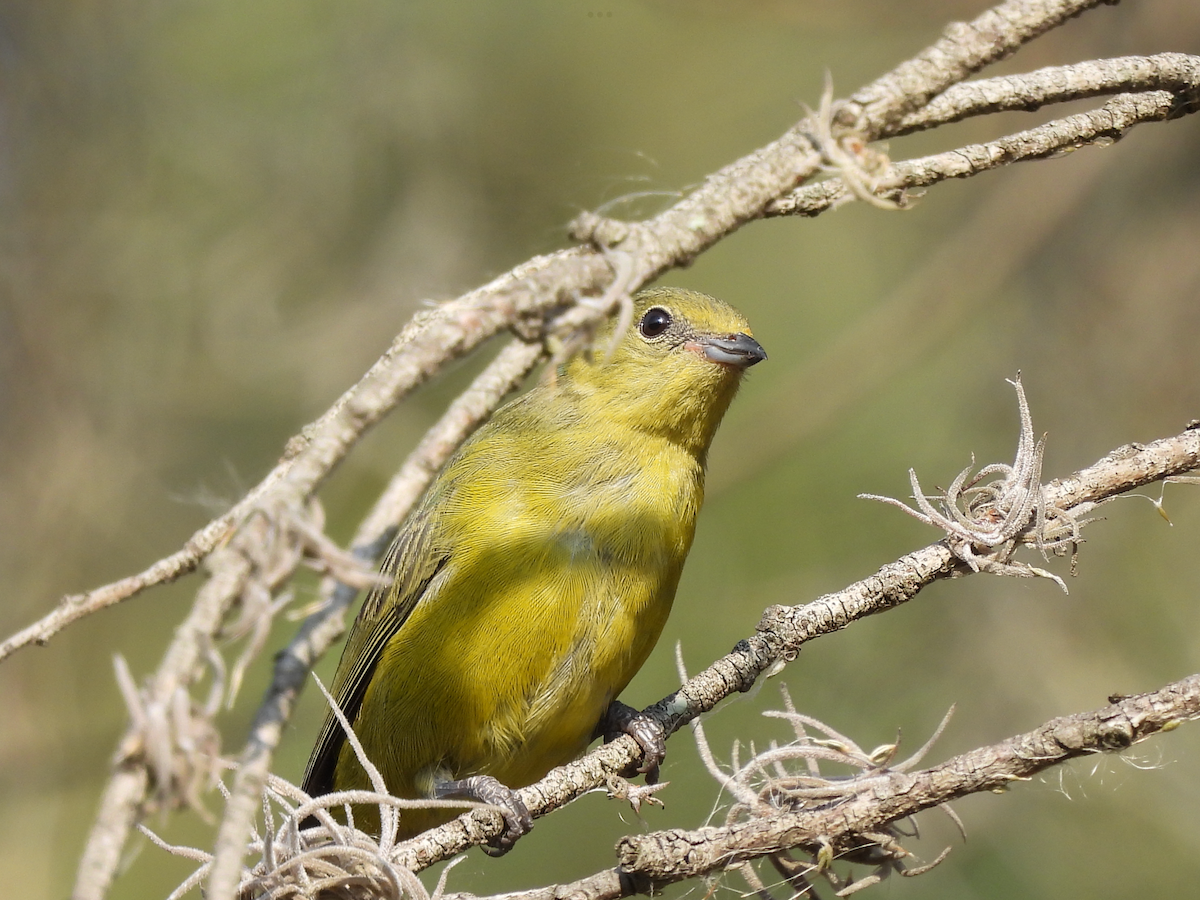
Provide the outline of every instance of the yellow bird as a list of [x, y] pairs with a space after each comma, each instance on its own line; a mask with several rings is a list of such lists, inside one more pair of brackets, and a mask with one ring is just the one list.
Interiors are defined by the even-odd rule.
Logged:
[[[595, 735], [631, 730], [649, 752], [647, 766], [654, 771], [663, 751], [631, 722], [630, 709], [614, 701], [649, 655], [668, 616], [701, 507], [707, 450], [746, 368], [767, 357], [740, 313], [714, 297], [676, 288], [657, 288], [634, 297], [634, 323], [607, 356], [603, 350], [578, 356], [523, 396], [501, 408], [452, 457], [403, 524], [381, 567], [392, 583], [370, 594], [352, 628], [331, 691], [393, 795], [410, 798], [469, 797], [506, 807], [506, 834], [490, 850], [502, 853], [532, 822], [513, 789], [527, 785], [580, 754]], [[303, 788], [312, 795], [370, 786], [337, 721], [328, 715], [306, 770]], [[406, 837], [451, 818], [444, 810], [404, 810], [400, 828]], [[377, 812], [365, 807], [355, 820], [377, 831]], [[612, 340], [612, 324], [598, 346]]]

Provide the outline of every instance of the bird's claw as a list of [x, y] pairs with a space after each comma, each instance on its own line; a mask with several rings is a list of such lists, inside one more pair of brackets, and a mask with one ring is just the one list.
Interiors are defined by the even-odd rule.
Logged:
[[530, 831], [533, 825], [533, 818], [518, 793], [491, 776], [473, 776], [462, 780], [442, 782], [436, 785], [434, 792], [437, 798], [461, 797], [475, 800], [496, 807], [504, 819], [504, 831], [480, 847], [487, 855], [495, 857], [502, 856], [512, 849], [518, 839]]
[[623, 735], [629, 735], [639, 744], [643, 754], [643, 762], [636, 770], [643, 775], [647, 784], [655, 784], [659, 780], [660, 766], [666, 755], [665, 734], [658, 722], [622, 702], [614, 700], [610, 704], [597, 729], [607, 742]]

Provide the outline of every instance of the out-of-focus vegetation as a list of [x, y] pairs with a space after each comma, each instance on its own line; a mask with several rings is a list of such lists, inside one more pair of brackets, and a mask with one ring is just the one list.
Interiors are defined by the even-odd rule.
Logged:
[[[26, 625], [60, 597], [134, 571], [171, 550], [268, 470], [290, 434], [315, 417], [369, 364], [422, 302], [454, 296], [534, 254], [563, 245], [565, 223], [583, 207], [628, 217], [654, 210], [711, 170], [779, 134], [818, 96], [826, 68], [842, 96], [931, 41], [947, 20], [975, 16], [984, 5], [963, 0], [807, 2], [386, 2], [382, 0], [57, 4], [9, 0], [0, 18], [0, 632]], [[1016, 442], [1015, 396], [1003, 380], [1021, 369], [1038, 431], [1049, 432], [1046, 476], [1062, 475], [1123, 443], [1170, 434], [1200, 415], [1200, 124], [1194, 118], [1137, 129], [1119, 144], [935, 188], [913, 212], [889, 214], [858, 204], [812, 220], [756, 222], [668, 280], [719, 295], [746, 311], [771, 358], [750, 376], [712, 453], [710, 497], [664, 642], [624, 698], [643, 705], [673, 688], [673, 642], [696, 670], [751, 631], [764, 605], [803, 602], [937, 537], [889, 508], [853, 499], [860, 490], [904, 495], [911, 464], [927, 483], [946, 484], [969, 459], [1009, 460]], [[1166, 493], [1170, 528], [1146, 501], [1117, 500], [1088, 532], [1069, 597], [1048, 582], [979, 577], [936, 587], [905, 608], [814, 644], [783, 674], [799, 707], [870, 746], [903, 734], [914, 749], [953, 702], [959, 710], [934, 759], [1194, 672], [1200, 663], [1200, 494], [1174, 485]], [[971, 835], [934, 874], [875, 890], [906, 897], [1186, 896], [1200, 879], [1200, 730], [1193, 726], [1131, 753], [958, 805]], [[110, 662], [120, 652], [138, 675], [152, 669], [199, 581], [194, 577], [89, 619], [0, 666], [0, 862], [7, 897], [64, 897], [124, 718]], [[557, 815], [498, 862], [472, 852], [449, 888], [489, 892], [575, 878], [610, 864], [615, 836], [644, 825], [596, 795]], [[1093, 12], [1022, 51], [1005, 69], [1200, 46], [1200, 7], [1191, 0], [1151, 0]], [[322, 493], [335, 536], [345, 541], [375, 491], [470, 371], [470, 363], [414, 398], [358, 450]], [[718, 796], [685, 733], [670, 742], [665, 809], [645, 812], [650, 827], [701, 825]], [[757, 712], [777, 703], [772, 683], [710, 718], [714, 747], [783, 735]], [[114, 897], [163, 897], [191, 867], [144, 843]], [[995, 135], [1035, 120], [1007, 115], [892, 144], [897, 158]], [[319, 697], [308, 695], [278, 760], [279, 773], [297, 778], [320, 721]], [[270, 662], [265, 655], [224, 724], [227, 748], [238, 748]], [[164, 819], [170, 840], [206, 842], [210, 829], [193, 814]], [[935, 815], [926, 815], [926, 859], [957, 838]]]

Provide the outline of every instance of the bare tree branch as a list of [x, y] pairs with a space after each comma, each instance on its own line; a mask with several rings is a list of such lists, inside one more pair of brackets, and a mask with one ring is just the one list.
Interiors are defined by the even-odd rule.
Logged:
[[374, 543], [399, 524], [443, 464], [457, 448], [495, 409], [505, 397], [515, 391], [544, 357], [541, 344], [513, 340], [493, 362], [450, 406], [438, 422], [423, 438], [392, 479], [360, 526], [352, 542], [355, 547]]
[[1125, 750], [1138, 742], [1200, 716], [1200, 675], [1194, 675], [1153, 692], [1123, 699], [1097, 710], [1053, 719], [1033, 731], [958, 756], [917, 773], [888, 773], [856, 779], [854, 794], [822, 811], [783, 813], [723, 827], [691, 831], [675, 830], [625, 837], [617, 844], [620, 870], [658, 887], [664, 878], [674, 881], [728, 868], [732, 863], [798, 846], [817, 852], [823, 843], [831, 843], [834, 855], [851, 850], [862, 843], [860, 835], [878, 826], [972, 793], [1001, 790], [1046, 769], [1081, 756]]
[[[102, 799], [100, 813], [90, 835], [79, 865], [73, 897], [77, 899], [104, 896], [118, 866], [128, 833], [136, 821], [145, 818], [147, 799], [155, 789], [167, 794], [171, 784], [150, 784], [150, 768], [146, 759], [149, 736], [132, 727], [120, 742], [114, 761], [114, 773]], [[165, 710], [182, 699], [190, 705], [187, 688], [204, 664], [206, 648], [230, 605], [252, 575], [249, 558], [233, 549], [219, 551], [229, 558], [221, 566], [221, 575], [205, 583], [188, 617], [177, 631], [156, 674], [146, 690], [148, 704]], [[241, 532], [248, 540], [252, 535], [252, 529]]]
[[892, 71], [854, 94], [846, 108], [839, 113], [839, 124], [853, 123], [869, 141], [888, 137], [895, 122], [923, 106], [938, 94], [991, 64], [1011, 56], [1024, 45], [1072, 18], [1112, 0], [1008, 0], [988, 10], [969, 23], [953, 23], [947, 26], [944, 37]]
[[[878, 195], [893, 198], [899, 207], [909, 205], [905, 191], [911, 188], [928, 186], [953, 178], [966, 178], [1018, 162], [1043, 159], [1090, 144], [1108, 146], [1123, 137], [1125, 131], [1137, 124], [1170, 119], [1179, 107], [1178, 96], [1165, 91], [1120, 95], [1092, 112], [1070, 116], [984, 144], [969, 145], [930, 156], [892, 164], [884, 177], [875, 180], [872, 186]], [[764, 217], [791, 215], [814, 216], [855, 197], [845, 177], [837, 177], [797, 189], [787, 196], [769, 204]], [[1200, 58], [1190, 57], [1194, 64], [1196, 77], [1200, 80]]]
[[[561, 900], [568, 897], [607, 900], [641, 894], [653, 895], [669, 884], [724, 872], [749, 861], [793, 849], [828, 858], [859, 852], [875, 843], [868, 835], [897, 820], [974, 793], [1001, 791], [1044, 770], [1084, 756], [1125, 751], [1135, 744], [1200, 717], [1200, 675], [1194, 675], [1153, 692], [1122, 699], [1098, 710], [1053, 719], [1032, 731], [960, 755], [925, 770], [911, 773], [882, 768], [842, 783], [839, 797], [806, 810], [776, 810], [738, 823], [690, 830], [674, 829], [624, 837], [617, 844], [618, 866], [569, 884], [491, 896], [487, 900]], [[447, 894], [443, 900], [474, 900], [472, 894]]]
[[1006, 111], [1035, 111], [1046, 105], [1114, 94], [1159, 91], [1166, 91], [1178, 97], [1179, 114], [1196, 104], [1200, 87], [1200, 73], [1195, 56], [1170, 52], [1144, 57], [1120, 57], [1045, 68], [1022, 74], [955, 84], [921, 108], [902, 118], [887, 136], [891, 138], [977, 116]]

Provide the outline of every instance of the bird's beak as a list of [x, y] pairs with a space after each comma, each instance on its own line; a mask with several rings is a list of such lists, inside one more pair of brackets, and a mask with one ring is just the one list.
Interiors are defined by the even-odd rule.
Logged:
[[696, 337], [693, 341], [698, 351], [708, 360], [722, 365], [744, 369], [766, 359], [767, 355], [762, 346], [752, 337], [742, 332], [727, 336], [718, 336], [706, 335]]

